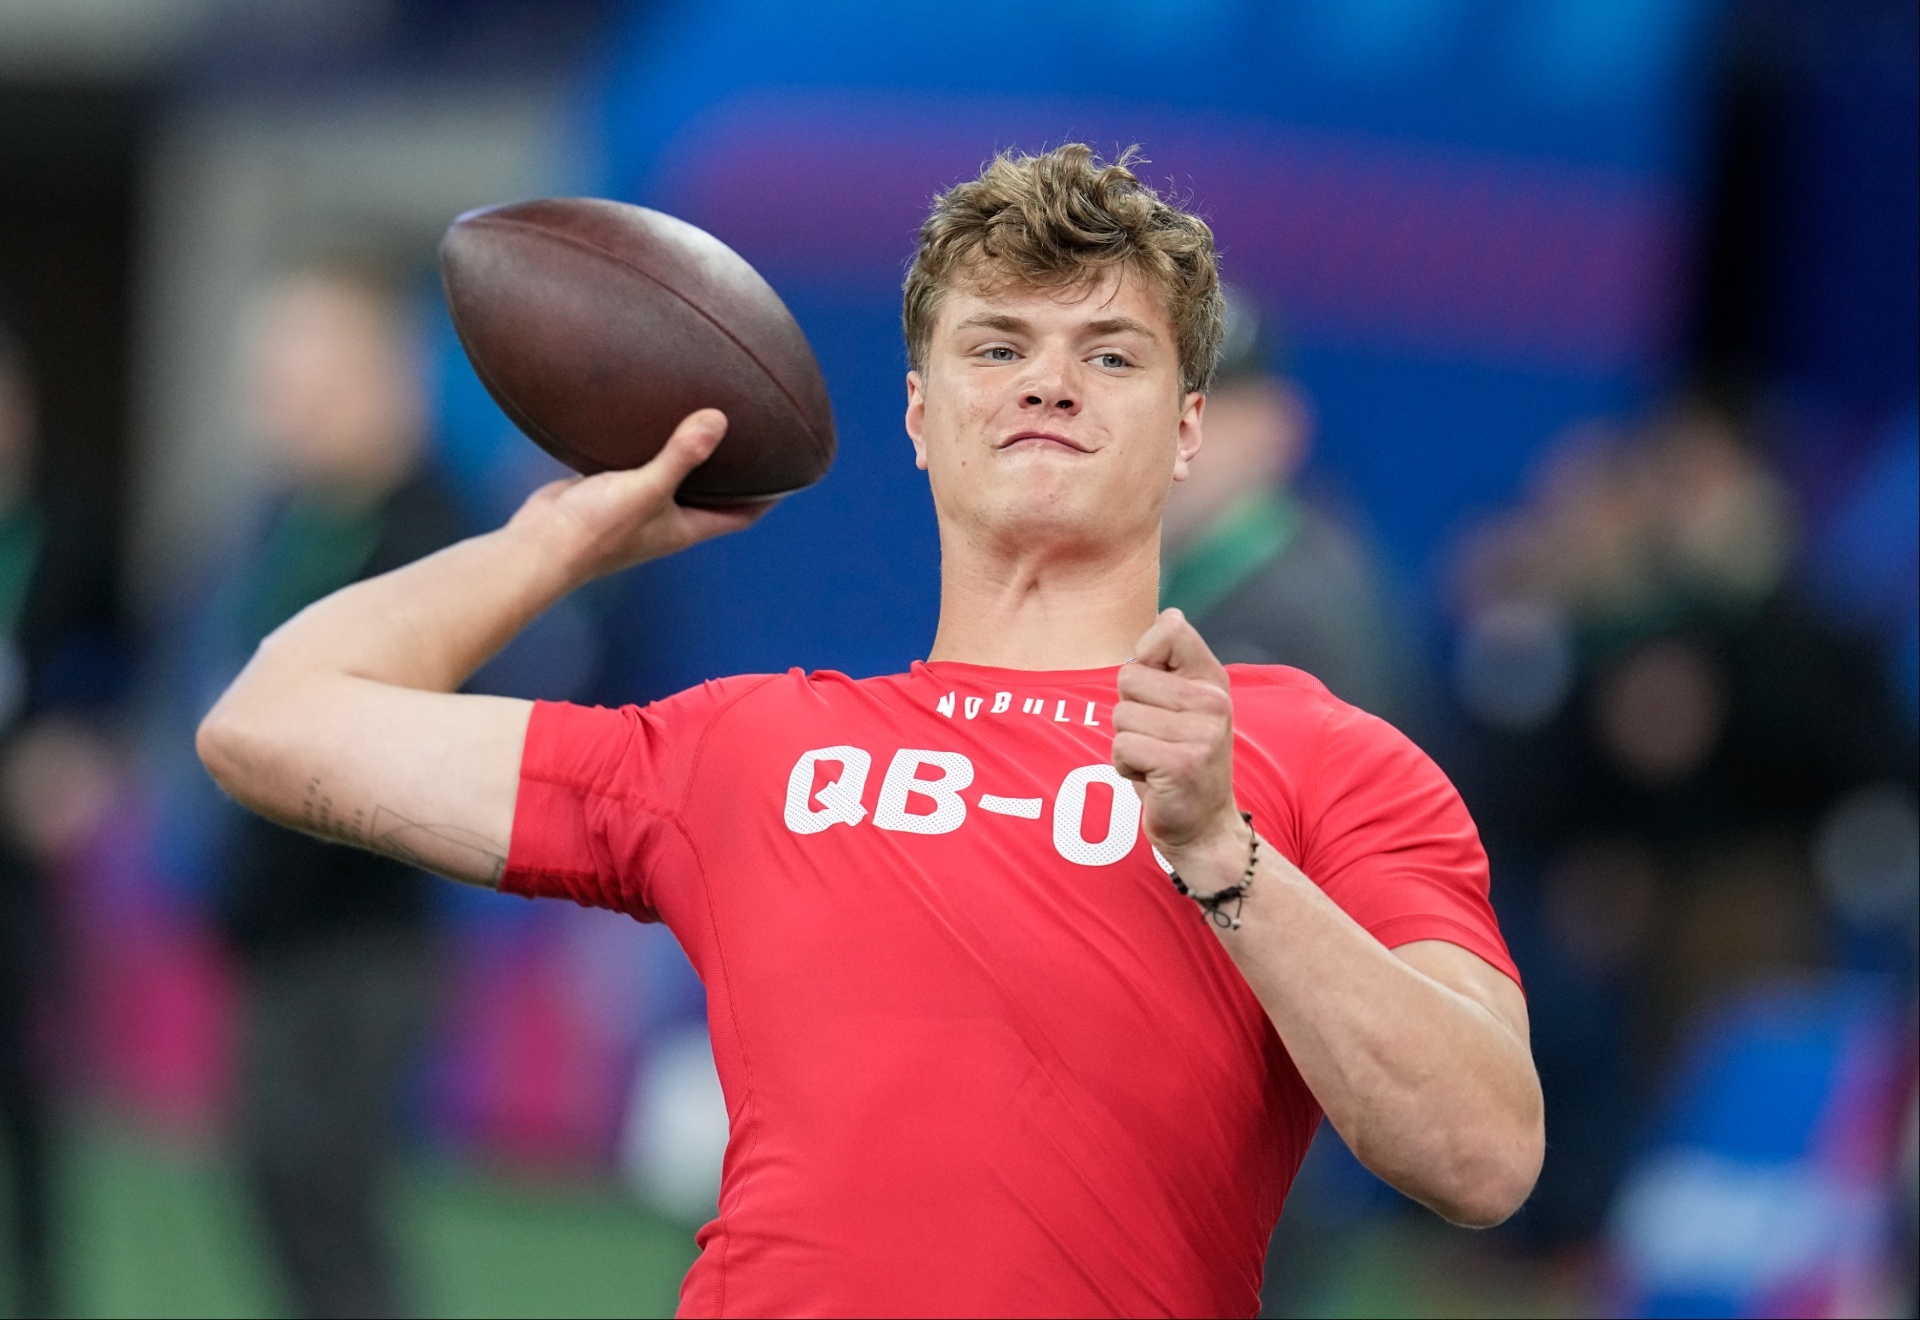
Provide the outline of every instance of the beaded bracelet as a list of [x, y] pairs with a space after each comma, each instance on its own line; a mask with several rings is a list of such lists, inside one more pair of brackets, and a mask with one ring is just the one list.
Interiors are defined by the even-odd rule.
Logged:
[[[1168, 868], [1169, 877], [1179, 893], [1193, 899], [1217, 928], [1224, 930], [1238, 930], [1241, 925], [1239, 918], [1246, 893], [1250, 889], [1256, 867], [1260, 840], [1257, 831], [1251, 831], [1252, 816], [1250, 812], [1241, 811], [1242, 819], [1250, 826], [1250, 849], [1246, 870], [1238, 883], [1206, 895], [1194, 894], [1175, 870]], [[1223, 910], [1226, 903], [1234, 904], [1231, 914]]]

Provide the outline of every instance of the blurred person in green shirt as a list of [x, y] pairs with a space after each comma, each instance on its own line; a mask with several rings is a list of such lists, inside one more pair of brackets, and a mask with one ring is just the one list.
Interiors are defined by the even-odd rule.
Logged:
[[1311, 673], [1343, 700], [1393, 721], [1402, 714], [1400, 666], [1386, 593], [1365, 540], [1337, 511], [1298, 492], [1293, 483], [1308, 454], [1312, 437], [1312, 412], [1296, 386], [1278, 370], [1279, 343], [1271, 320], [1243, 290], [1230, 289], [1221, 361], [1205, 409], [1205, 447], [1186, 480], [1175, 485], [1166, 506], [1161, 604], [1183, 610], [1225, 663], [1286, 664]]
[[[382, 1203], [392, 1167], [396, 1090], [429, 1018], [435, 962], [424, 876], [400, 861], [333, 845], [249, 815], [239, 824], [218, 883], [217, 917], [243, 972], [246, 1017], [241, 1048], [239, 1153], [253, 1204], [296, 1315], [392, 1316], [411, 1310]], [[376, 268], [322, 265], [289, 273], [272, 287], [257, 310], [245, 373], [253, 429], [275, 478], [276, 497], [249, 554], [230, 571], [212, 604], [227, 656], [244, 658], [263, 637], [312, 602], [364, 577], [384, 573], [441, 548], [464, 534], [456, 502], [428, 463], [419, 346], [393, 282]], [[330, 804], [319, 795], [309, 808], [323, 817]]]

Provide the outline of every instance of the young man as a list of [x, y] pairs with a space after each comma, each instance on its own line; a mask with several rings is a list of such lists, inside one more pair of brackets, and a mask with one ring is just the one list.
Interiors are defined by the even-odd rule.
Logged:
[[1211, 233], [1078, 144], [1038, 157], [1002, 158], [937, 202], [906, 284], [908, 434], [933, 486], [943, 553], [941, 616], [929, 659], [903, 675], [860, 681], [824, 671], [721, 679], [648, 707], [609, 711], [449, 694], [541, 609], [592, 578], [749, 524], [755, 514], [680, 508], [671, 492], [722, 438], [724, 417], [697, 411], [646, 468], [557, 483], [536, 493], [505, 528], [319, 602], [273, 635], [201, 727], [201, 756], [230, 793], [271, 818], [513, 893], [564, 896], [669, 923], [701, 973], [732, 1126], [720, 1206], [682, 1291], [682, 1314], [1254, 1314], [1266, 1236], [1322, 1111], [1376, 1172], [1457, 1223], [1498, 1223], [1526, 1197], [1541, 1159], [1542, 1129], [1523, 1001], [1486, 900], [1486, 863], [1466, 811], [1437, 768], [1399, 735], [1292, 669], [1223, 668], [1177, 611], [1156, 616], [1161, 505], [1196, 456], [1221, 315]]

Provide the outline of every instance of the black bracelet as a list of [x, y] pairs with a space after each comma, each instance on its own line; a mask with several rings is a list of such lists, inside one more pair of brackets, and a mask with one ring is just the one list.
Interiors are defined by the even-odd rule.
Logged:
[[[1179, 894], [1192, 898], [1204, 912], [1208, 920], [1222, 930], [1237, 930], [1241, 925], [1239, 918], [1245, 896], [1250, 889], [1257, 863], [1259, 842], [1257, 831], [1251, 831], [1251, 812], [1241, 811], [1242, 819], [1250, 826], [1250, 849], [1246, 869], [1238, 883], [1206, 895], [1194, 894], [1178, 874], [1169, 866], [1168, 875]], [[1233, 904], [1231, 914], [1224, 910], [1224, 904]]]

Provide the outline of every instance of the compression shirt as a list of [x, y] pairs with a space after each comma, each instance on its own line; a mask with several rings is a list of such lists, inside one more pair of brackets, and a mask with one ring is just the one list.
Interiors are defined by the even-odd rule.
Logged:
[[[1032, 673], [937, 661], [870, 681], [801, 671], [715, 681], [640, 709], [538, 704], [527, 731], [505, 891], [570, 898], [668, 924], [700, 973], [730, 1125], [719, 1206], [681, 1291], [681, 1315], [1256, 1315], [1265, 1244], [1321, 1113], [1248, 986], [1195, 905], [1175, 892], [1143, 835], [1138, 796], [1109, 763], [1117, 669]], [[1233, 666], [1235, 794], [1263, 836], [1386, 946], [1445, 939], [1516, 975], [1488, 905], [1486, 860], [1467, 810], [1440, 771], [1402, 735], [1291, 668]]]

